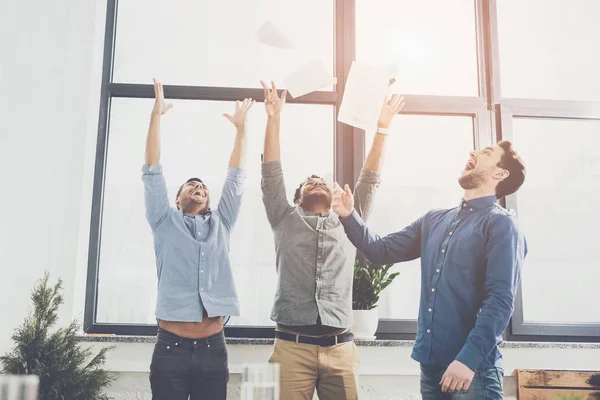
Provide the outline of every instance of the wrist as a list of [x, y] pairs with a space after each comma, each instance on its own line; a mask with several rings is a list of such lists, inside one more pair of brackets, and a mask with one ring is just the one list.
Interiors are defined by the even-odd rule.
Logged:
[[378, 128], [389, 129], [391, 122], [386, 122], [378, 121], [377, 126]]
[[273, 114], [268, 116], [268, 121], [279, 122], [280, 120], [280, 114]]
[[245, 125], [241, 125], [243, 126], [236, 126], [236, 134], [240, 135], [244, 135], [245, 133]]
[[151, 113], [151, 118], [159, 118], [161, 117], [161, 113], [157, 111], [154, 111], [154, 109]]

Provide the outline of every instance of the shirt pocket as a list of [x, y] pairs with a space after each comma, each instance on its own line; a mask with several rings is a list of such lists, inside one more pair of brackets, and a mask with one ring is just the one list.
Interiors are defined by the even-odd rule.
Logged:
[[483, 270], [485, 266], [485, 262], [484, 253], [485, 243], [482, 236], [472, 229], [468, 229], [452, 237], [453, 243], [451, 243], [449, 257], [453, 267], [463, 275], [470, 276], [478, 275], [479, 271]]

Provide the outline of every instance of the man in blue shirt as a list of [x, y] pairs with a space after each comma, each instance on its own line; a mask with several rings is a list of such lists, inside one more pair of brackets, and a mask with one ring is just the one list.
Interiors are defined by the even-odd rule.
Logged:
[[505, 141], [479, 151], [473, 151], [458, 181], [465, 192], [457, 208], [431, 211], [401, 231], [383, 237], [373, 234], [353, 209], [353, 196], [347, 184], [343, 190], [336, 184], [332, 208], [341, 217], [347, 235], [354, 245], [374, 264], [388, 264], [421, 258], [422, 282], [417, 335], [412, 357], [421, 364], [421, 392], [424, 400], [435, 399], [503, 399], [502, 381], [503, 377], [502, 361], [498, 346], [512, 313], [523, 260], [527, 252], [526, 242], [519, 230], [516, 218], [496, 203], [497, 199], [516, 192], [525, 180], [525, 166], [509, 142]]
[[146, 216], [153, 233], [158, 279], [156, 314], [159, 330], [150, 368], [150, 378], [153, 400], [217, 400], [226, 398], [228, 375], [227, 353], [223, 331], [223, 316], [239, 316], [239, 303], [234, 285], [229, 257], [229, 237], [241, 205], [244, 177], [242, 166], [244, 162], [246, 142], [245, 127], [246, 114], [254, 102], [249, 98], [237, 103], [234, 115], [224, 114], [234, 125], [237, 133], [221, 198], [215, 211], [210, 208], [210, 191], [199, 178], [191, 178], [180, 187], [176, 197], [176, 209], [170, 206], [160, 160], [160, 119], [173, 105], [165, 103], [162, 85], [154, 80], [155, 99], [146, 144], [146, 158], [142, 178], [145, 188]]

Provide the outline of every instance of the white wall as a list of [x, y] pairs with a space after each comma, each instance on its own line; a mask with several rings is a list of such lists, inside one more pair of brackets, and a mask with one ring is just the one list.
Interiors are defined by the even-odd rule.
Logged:
[[76, 315], [83, 310], [79, 285], [75, 284], [81, 210], [83, 166], [90, 135], [96, 129], [101, 50], [102, 38], [98, 39], [97, 18], [104, 17], [105, 1], [79, 0], [64, 0], [59, 2], [33, 1], [1, 1], [0, 6], [0, 179], [2, 186], [0, 198], [1, 221], [0, 226], [0, 301], [1, 307], [0, 354], [11, 347], [10, 334], [22, 321], [30, 304], [29, 295], [33, 284], [48, 269], [54, 279], [60, 277], [64, 280], [65, 304], [60, 311], [60, 324], [66, 324], [74, 314], [74, 298], [78, 299]]

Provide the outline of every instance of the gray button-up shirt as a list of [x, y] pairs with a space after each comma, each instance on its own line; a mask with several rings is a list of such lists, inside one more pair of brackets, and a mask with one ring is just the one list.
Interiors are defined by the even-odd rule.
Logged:
[[[274, 234], [278, 282], [271, 319], [279, 324], [291, 326], [315, 325], [319, 315], [323, 325], [339, 328], [348, 328], [352, 322], [352, 295], [354, 258], [356, 251], [346, 236], [337, 214], [331, 213], [317, 224], [311, 225], [307, 220], [307, 216], [301, 207], [291, 205], [287, 200], [282, 168], [279, 160], [262, 164], [262, 183], [263, 199], [268, 219]], [[365, 219], [370, 213], [374, 194], [380, 182], [380, 173], [362, 169], [354, 193], [356, 211]]]
[[167, 189], [161, 165], [144, 165], [142, 178], [145, 188], [146, 217], [153, 231], [158, 280], [156, 316], [159, 320], [193, 322], [202, 322], [204, 309], [209, 317], [220, 316], [239, 316], [239, 303], [233, 279], [229, 257], [229, 244], [230, 232], [236, 220], [241, 204], [244, 178], [242, 169], [229, 167], [218, 208], [210, 212], [205, 216], [189, 216], [170, 206], [167, 194]]

